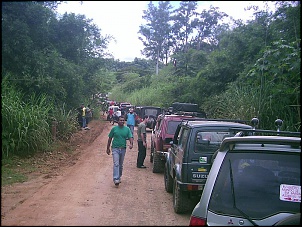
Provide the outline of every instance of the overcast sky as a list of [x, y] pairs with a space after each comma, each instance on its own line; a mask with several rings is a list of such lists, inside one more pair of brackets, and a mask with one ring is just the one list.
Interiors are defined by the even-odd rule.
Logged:
[[[139, 26], [144, 24], [147, 22], [142, 19], [143, 10], [147, 10], [148, 1], [82, 1], [82, 5], [80, 1], [69, 1], [66, 3], [61, 3], [58, 8], [57, 12], [61, 14], [67, 13], [84, 14], [87, 19], [93, 19], [92, 23], [96, 24], [101, 31], [101, 35], [112, 35], [116, 40], [116, 42], [111, 41], [108, 47], [108, 51], [113, 55], [116, 60], [132, 62], [135, 57], [144, 58], [140, 53], [140, 52], [144, 47], [142, 43], [138, 38]], [[221, 12], [224, 12], [236, 19], [241, 19], [246, 20], [252, 18], [252, 12], [243, 10], [250, 5], [255, 5], [264, 6], [263, 1], [199, 1], [197, 11], [201, 13], [203, 9], [209, 9], [210, 5], [217, 7], [219, 7]], [[175, 10], [179, 5], [179, 1], [170, 1], [171, 4]]]

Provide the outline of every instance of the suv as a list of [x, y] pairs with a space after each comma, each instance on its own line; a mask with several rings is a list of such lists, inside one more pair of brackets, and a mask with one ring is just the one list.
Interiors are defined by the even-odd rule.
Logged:
[[300, 209], [301, 203], [301, 166], [300, 162], [301, 146], [301, 142], [300, 133], [265, 130], [259, 130], [255, 129], [252, 136], [245, 136], [244, 131], [235, 137], [225, 139], [217, 152], [210, 172], [200, 200], [192, 212], [189, 225], [192, 226], [223, 225], [233, 225], [248, 226], [255, 225], [264, 226], [300, 224], [301, 213]]
[[200, 198], [204, 186], [211, 168], [211, 160], [214, 153], [219, 147], [224, 139], [227, 137], [233, 137], [240, 131], [244, 129], [252, 129], [252, 126], [242, 123], [247, 121], [240, 120], [216, 119], [207, 119], [199, 120], [183, 121], [176, 129], [173, 140], [171, 143], [168, 153], [166, 153], [166, 159], [164, 173], [165, 190], [170, 193], [173, 192], [173, 205], [175, 213], [184, 213], [188, 211], [191, 204], [196, 204], [196, 200]]
[[148, 115], [149, 116], [149, 120], [147, 123], [146, 127], [153, 130], [156, 122], [156, 118], [161, 114], [162, 110], [160, 107], [150, 106], [139, 106], [135, 108], [136, 117], [135, 121], [136, 127], [140, 122], [141, 124], [144, 115]]

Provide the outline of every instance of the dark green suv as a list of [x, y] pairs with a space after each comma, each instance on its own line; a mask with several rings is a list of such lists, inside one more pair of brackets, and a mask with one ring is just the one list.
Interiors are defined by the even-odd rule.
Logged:
[[[232, 120], [220, 120], [200, 119], [196, 121], [185, 121], [178, 125], [174, 135], [173, 142], [171, 142], [171, 146], [166, 154], [166, 159], [164, 173], [165, 190], [168, 192], [173, 192], [173, 205], [175, 213], [183, 213], [188, 211], [190, 203], [199, 199], [205, 184], [212, 165], [211, 160], [214, 153], [219, 147], [225, 137], [233, 137], [235, 134], [243, 129], [252, 129], [252, 126]], [[239, 121], [243, 122], [247, 121]]]

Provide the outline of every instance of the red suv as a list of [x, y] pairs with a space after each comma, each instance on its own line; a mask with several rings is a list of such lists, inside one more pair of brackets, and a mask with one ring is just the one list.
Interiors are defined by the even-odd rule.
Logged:
[[169, 141], [172, 141], [173, 137], [178, 125], [185, 119], [195, 119], [196, 117], [192, 115], [178, 114], [172, 114], [166, 115], [162, 114], [158, 116], [154, 130], [152, 131], [151, 138], [151, 149], [150, 162], [153, 163], [153, 170], [152, 168], [153, 173], [160, 173], [164, 171], [165, 159], [165, 154], [171, 146]]

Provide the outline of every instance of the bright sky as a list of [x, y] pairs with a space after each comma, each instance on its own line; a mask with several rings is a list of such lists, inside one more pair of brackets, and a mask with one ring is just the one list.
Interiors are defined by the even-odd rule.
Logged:
[[[133, 61], [135, 57], [140, 58], [146, 58], [139, 53], [144, 47], [142, 43], [138, 38], [139, 25], [146, 24], [146, 21], [142, 19], [143, 10], [147, 10], [148, 1], [82, 1], [82, 5], [80, 1], [69, 1], [66, 3], [61, 3], [58, 8], [57, 12], [61, 14], [67, 13], [84, 14], [87, 19], [93, 19], [92, 23], [96, 24], [101, 31], [102, 36], [111, 35], [115, 38], [116, 42], [112, 41], [108, 46], [108, 50], [114, 57], [117, 60], [129, 62]], [[236, 19], [240, 19], [244, 20], [251, 19], [252, 12], [243, 10], [244, 8], [250, 5], [255, 5], [264, 6], [263, 1], [199, 1], [198, 6], [198, 12], [202, 12], [203, 9], [209, 9], [210, 5], [212, 5], [219, 8], [221, 12], [224, 12]], [[179, 1], [170, 1], [171, 4], [175, 10], [179, 5]]]

